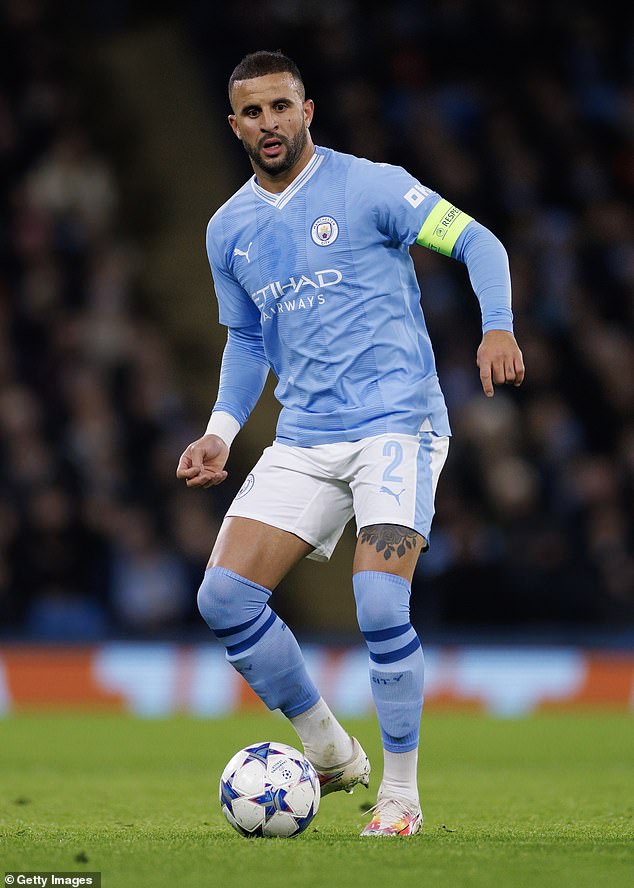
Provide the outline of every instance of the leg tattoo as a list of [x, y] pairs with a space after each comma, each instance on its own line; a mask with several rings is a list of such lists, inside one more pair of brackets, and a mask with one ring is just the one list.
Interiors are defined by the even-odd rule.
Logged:
[[383, 557], [387, 562], [394, 554], [398, 558], [402, 558], [408, 550], [416, 550], [424, 540], [417, 532], [409, 528], [398, 525], [384, 524], [378, 525], [372, 525], [362, 528], [359, 535], [360, 542], [375, 547], [377, 552], [383, 552]]

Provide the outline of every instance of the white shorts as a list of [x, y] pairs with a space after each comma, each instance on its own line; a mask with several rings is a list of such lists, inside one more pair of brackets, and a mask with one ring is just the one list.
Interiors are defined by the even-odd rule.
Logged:
[[439, 476], [447, 456], [450, 438], [423, 431], [419, 435], [387, 434], [370, 437], [354, 442], [333, 443], [304, 448], [275, 443], [266, 449], [238, 492], [226, 516], [250, 518], [293, 533], [313, 546], [314, 550], [308, 557], [320, 561], [328, 561], [349, 520], [355, 515], [357, 530], [373, 524], [394, 524], [412, 528], [428, 540], [434, 511], [434, 497]]

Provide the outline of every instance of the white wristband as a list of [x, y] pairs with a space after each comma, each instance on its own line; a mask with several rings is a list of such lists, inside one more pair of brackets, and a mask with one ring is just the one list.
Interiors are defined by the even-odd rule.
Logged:
[[234, 438], [240, 430], [241, 426], [235, 418], [227, 412], [221, 411], [214, 411], [211, 415], [206, 429], [205, 434], [214, 434], [221, 438], [227, 445], [230, 448]]

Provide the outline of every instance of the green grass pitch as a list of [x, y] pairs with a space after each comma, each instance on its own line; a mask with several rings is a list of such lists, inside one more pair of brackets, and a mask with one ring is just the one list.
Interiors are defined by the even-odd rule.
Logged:
[[369, 792], [358, 787], [353, 795], [337, 794], [326, 797], [316, 819], [302, 836], [288, 840], [245, 840], [232, 831], [222, 817], [217, 800], [218, 778], [228, 758], [243, 745], [268, 738], [295, 744], [294, 734], [281, 716], [245, 715], [217, 721], [183, 717], [164, 720], [141, 720], [124, 716], [36, 715], [0, 719], [0, 870], [101, 871], [105, 888], [216, 886], [220, 888], [286, 886], [386, 886], [400, 888], [412, 884], [446, 888], [524, 888], [630, 886], [634, 884], [634, 719], [625, 715], [550, 715], [514, 720], [496, 720], [485, 716], [430, 713], [424, 717], [420, 775], [425, 821], [424, 833], [412, 839], [362, 839], [357, 835], [365, 820], [361, 808], [373, 802], [381, 770], [378, 729], [373, 719], [345, 722], [365, 746], [376, 767]]

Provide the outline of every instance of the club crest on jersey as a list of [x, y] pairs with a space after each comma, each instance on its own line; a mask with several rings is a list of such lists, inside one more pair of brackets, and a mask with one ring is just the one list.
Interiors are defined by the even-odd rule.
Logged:
[[320, 246], [329, 246], [337, 239], [339, 232], [339, 228], [335, 218], [328, 216], [323, 216], [316, 219], [311, 228], [311, 236], [314, 243]]

